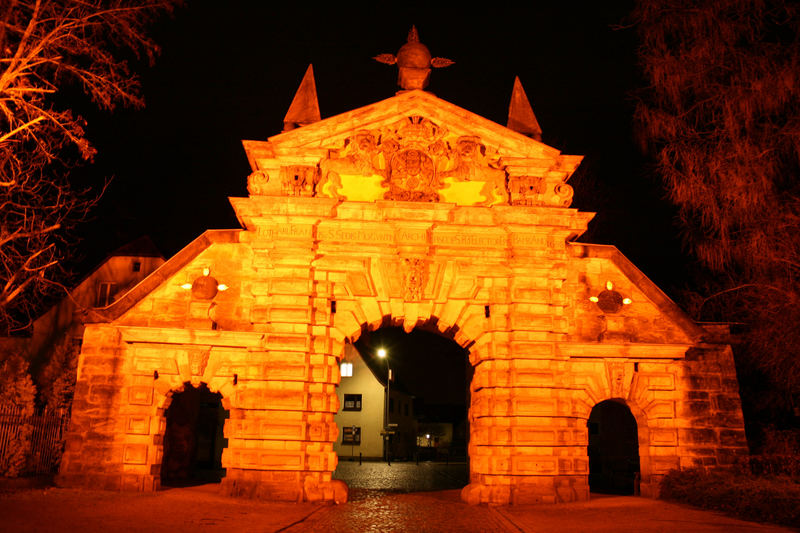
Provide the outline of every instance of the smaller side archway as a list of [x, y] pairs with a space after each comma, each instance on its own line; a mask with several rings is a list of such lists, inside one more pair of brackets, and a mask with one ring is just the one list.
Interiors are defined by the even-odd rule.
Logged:
[[590, 491], [596, 493], [636, 495], [640, 494], [640, 484], [642, 477], [642, 457], [647, 457], [639, 445], [642, 440], [642, 429], [632, 410], [623, 399], [611, 399], [600, 402], [594, 406], [587, 421], [588, 436], [589, 482]]
[[162, 486], [185, 486], [209, 483], [219, 483], [225, 475], [225, 470], [222, 466], [222, 453], [226, 446], [223, 429], [225, 421], [229, 416], [228, 411], [222, 406], [222, 395], [218, 392], [212, 392], [204, 382], [196, 386], [187, 382], [179, 389], [171, 391], [166, 400], [164, 413], [165, 427], [163, 442], [163, 451], [160, 472]]

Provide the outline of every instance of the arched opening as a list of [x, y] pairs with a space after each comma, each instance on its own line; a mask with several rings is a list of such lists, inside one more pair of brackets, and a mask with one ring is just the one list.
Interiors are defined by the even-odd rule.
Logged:
[[222, 453], [227, 443], [223, 435], [224, 420], [229, 416], [228, 411], [223, 408], [221, 394], [211, 392], [203, 382], [197, 388], [187, 382], [181, 391], [172, 393], [171, 402], [165, 413], [166, 425], [164, 440], [164, 450], [161, 468], [161, 483], [165, 486], [186, 486], [210, 483], [219, 483], [225, 474], [221, 461]]
[[[402, 328], [389, 324], [372, 331], [364, 331], [355, 343], [345, 346], [339, 394], [341, 407], [336, 419], [340, 434], [334, 448], [339, 455], [339, 466], [334, 476], [356, 489], [363, 488], [407, 491], [456, 489], [465, 486], [469, 480], [468, 444], [470, 432], [468, 417], [470, 401], [470, 386], [473, 370], [468, 358], [468, 351], [450, 338], [418, 327], [407, 334]], [[393, 468], [391, 476], [379, 475], [375, 470]]]
[[637, 422], [628, 406], [621, 400], [606, 400], [597, 404], [592, 410], [587, 423], [588, 431], [589, 484], [590, 492], [610, 494], [639, 494], [640, 462]]

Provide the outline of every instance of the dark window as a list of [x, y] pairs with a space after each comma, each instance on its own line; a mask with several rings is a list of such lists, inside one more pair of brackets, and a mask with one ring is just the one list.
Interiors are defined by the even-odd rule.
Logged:
[[344, 405], [343, 410], [348, 411], [360, 411], [362, 408], [362, 394], [344, 394]]
[[352, 426], [348, 427], [343, 427], [343, 431], [342, 442], [343, 445], [360, 445], [361, 428], [356, 426]]
[[394, 413], [394, 400], [395, 399], [391, 398], [389, 400], [389, 411], [390, 413]]
[[409, 416], [409, 405], [407, 402], [404, 406], [404, 414], [405, 416]]
[[137, 261], [134, 261], [132, 265], [133, 272], [139, 272], [141, 269], [141, 262]]
[[105, 307], [112, 303], [114, 294], [115, 283], [111, 282], [100, 282], [98, 285], [95, 307]]

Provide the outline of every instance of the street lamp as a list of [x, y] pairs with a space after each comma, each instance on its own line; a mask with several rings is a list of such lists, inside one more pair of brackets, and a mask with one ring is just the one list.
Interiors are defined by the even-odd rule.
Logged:
[[389, 463], [389, 425], [390, 421], [389, 414], [390, 387], [391, 375], [391, 370], [389, 366], [389, 361], [387, 355], [387, 351], [383, 348], [379, 348], [376, 353], [379, 358], [386, 360], [387, 372], [387, 377], [385, 393], [384, 426], [384, 454], [385, 458]]

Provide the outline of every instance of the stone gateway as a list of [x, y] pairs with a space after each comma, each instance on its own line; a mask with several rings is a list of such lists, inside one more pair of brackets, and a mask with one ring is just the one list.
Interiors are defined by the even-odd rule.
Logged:
[[[338, 461], [332, 445], [341, 435], [333, 419], [340, 407], [336, 392], [344, 346], [365, 331], [389, 324], [435, 331], [467, 348], [474, 371], [469, 410], [469, 483], [461, 492], [465, 502], [500, 504], [579, 501], [590, 496], [589, 420], [596, 405], [612, 400], [631, 413], [638, 450], [637, 482], [643, 495], [656, 494], [660, 478], [671, 468], [729, 464], [747, 450], [731, 348], [706, 342], [707, 334], [614, 247], [577, 243], [593, 215], [570, 208], [572, 190], [567, 181], [581, 160], [415, 88], [376, 103], [334, 117], [287, 120], [287, 130], [265, 141], [243, 141], [251, 169], [247, 198], [230, 198], [243, 230], [208, 230], [108, 308], [85, 329], [71, 422], [58, 483], [65, 485], [152, 492], [160, 487], [168, 409], [173, 398], [189, 386], [218, 394], [225, 410], [222, 490], [225, 494], [279, 500], [345, 501], [348, 488], [331, 477]], [[317, 102], [310, 68], [295, 102]]]

